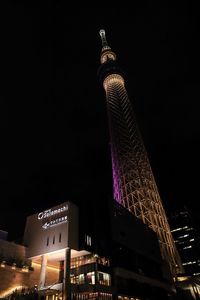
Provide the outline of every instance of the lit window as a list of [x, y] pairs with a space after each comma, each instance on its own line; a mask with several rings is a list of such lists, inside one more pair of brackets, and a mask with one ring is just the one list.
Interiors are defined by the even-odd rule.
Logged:
[[179, 228], [171, 230], [171, 232], [174, 232], [179, 231], [183, 228]]
[[111, 285], [111, 278], [110, 274], [102, 272], [98, 272], [98, 280], [99, 284], [109, 286]]
[[190, 262], [182, 263], [182, 265], [184, 265], [195, 264], [197, 262], [195, 261], [191, 262], [190, 260]]
[[25, 272], [29, 272], [29, 267], [25, 265], [22, 267], [22, 271]]
[[185, 235], [177, 237], [180, 238], [184, 238], [189, 236], [189, 234], [185, 234]]
[[85, 235], [85, 240], [87, 245], [90, 246], [91, 246], [92, 242], [91, 244], [91, 236], [87, 235]]
[[183, 229], [187, 229], [188, 227], [189, 226], [184, 226], [184, 227], [171, 230], [171, 232], [174, 232], [179, 231]]
[[190, 231], [194, 229], [193, 228], [190, 228], [186, 229], [186, 231]]
[[192, 248], [191, 244], [190, 246], [187, 246], [182, 249], [187, 249]]
[[87, 283], [91, 284], [95, 284], [95, 272], [89, 272], [88, 274], [87, 272], [86, 279]]
[[5, 267], [6, 263], [6, 261], [2, 261], [0, 266], [3, 267]]

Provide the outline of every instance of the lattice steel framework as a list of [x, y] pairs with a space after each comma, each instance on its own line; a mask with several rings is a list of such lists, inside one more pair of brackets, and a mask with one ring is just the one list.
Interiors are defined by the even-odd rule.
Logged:
[[107, 43], [104, 30], [101, 30], [100, 33], [102, 41], [101, 66], [99, 70], [99, 75], [106, 93], [108, 116], [110, 133], [113, 181], [113, 189], [114, 199], [120, 203], [157, 233], [162, 256], [165, 261], [169, 263], [173, 276], [182, 270], [180, 259], [174, 243], [166, 216], [153, 174], [145, 148], [138, 128], [131, 104], [128, 97], [123, 76], [121, 71], [116, 62], [116, 56], [111, 50]]

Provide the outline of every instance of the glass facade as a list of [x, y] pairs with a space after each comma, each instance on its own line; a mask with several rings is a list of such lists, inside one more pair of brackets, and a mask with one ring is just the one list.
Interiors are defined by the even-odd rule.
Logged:
[[99, 255], [95, 254], [88, 254], [90, 255], [86, 255], [77, 257], [71, 259], [71, 269], [79, 267], [83, 265], [94, 263], [96, 263], [100, 265], [109, 266], [110, 266], [110, 263], [108, 259], [104, 257], [100, 257]]
[[79, 293], [73, 294], [72, 292], [72, 300], [88, 300], [86, 299], [91, 300], [111, 300], [112, 298], [112, 294], [100, 292], [95, 292], [97, 293], [91, 293], [85, 294]]
[[[71, 259], [71, 267], [70, 274], [73, 293], [72, 294], [72, 299], [97, 299], [108, 300], [112, 299], [111, 286], [110, 264], [108, 259], [104, 257], [100, 257], [99, 255], [95, 254], [91, 254], [83, 256], [77, 257]], [[95, 291], [99, 291], [92, 293], [88, 291], [92, 288]], [[80, 288], [82, 291], [84, 292], [80, 292]], [[88, 287], [91, 286], [91, 288]]]
[[173, 214], [170, 219], [171, 226], [172, 230], [171, 231], [178, 249], [182, 262], [185, 272], [185, 276], [192, 276], [199, 275], [200, 273], [200, 235], [198, 231], [196, 230], [191, 213], [185, 208]]
[[[109, 273], [109, 260], [104, 257], [101, 257], [95, 254], [89, 254], [91, 255], [87, 255], [74, 258], [71, 259], [71, 283], [76, 285], [87, 284], [95, 285], [96, 284], [108, 286], [111, 286], [111, 276]], [[107, 272], [100, 270], [102, 265], [105, 270], [106, 267], [107, 271]]]

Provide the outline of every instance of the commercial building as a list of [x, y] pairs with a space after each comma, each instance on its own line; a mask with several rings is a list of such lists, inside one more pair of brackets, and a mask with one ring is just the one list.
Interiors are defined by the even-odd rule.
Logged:
[[[111, 299], [161, 299], [168, 299], [168, 295], [174, 295], [175, 292], [167, 266], [163, 264], [156, 234], [138, 219], [115, 201], [111, 200], [104, 207], [100, 205], [98, 212], [93, 219], [88, 220], [87, 215], [83, 216], [84, 212], [78, 209], [76, 205], [70, 202], [66, 202], [28, 217], [25, 228], [24, 239], [25, 246], [19, 246], [25, 251], [21, 256], [27, 259], [26, 270], [20, 270], [12, 253], [14, 270], [11, 266], [3, 267], [7, 262], [5, 257], [0, 269], [2, 276], [8, 274], [6, 280], [6, 287], [0, 283], [0, 297], [5, 296], [17, 289], [19, 292], [32, 293], [36, 289], [38, 294], [49, 299]], [[14, 279], [10, 281], [9, 274], [15, 274]], [[95, 225], [87, 231], [91, 222]], [[15, 276], [20, 273], [24, 275]]]
[[171, 227], [171, 231], [173, 236], [183, 264], [186, 276], [193, 276], [200, 275], [200, 236], [195, 225], [191, 214], [185, 206], [184, 208], [172, 214], [169, 220]]

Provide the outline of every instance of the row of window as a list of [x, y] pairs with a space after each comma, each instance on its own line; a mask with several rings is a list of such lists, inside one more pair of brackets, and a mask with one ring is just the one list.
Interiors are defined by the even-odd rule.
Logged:
[[88, 254], [90, 255], [86, 255], [72, 258], [71, 261], [71, 268], [76, 268], [80, 266], [93, 263], [97, 263], [105, 266], [110, 266], [110, 264], [109, 260], [105, 257], [101, 257], [97, 254]]
[[131, 297], [123, 296], [118, 296], [118, 300], [139, 300], [142, 298], [137, 298], [133, 297], [135, 298]]
[[196, 261], [190, 261], [188, 262], [182, 263], [182, 265], [186, 265], [195, 264], [198, 262]]
[[[51, 242], [50, 239], [50, 238], [48, 235], [46, 242], [46, 246], [49, 246]], [[53, 244], [55, 244], [56, 240], [56, 236], [54, 235], [53, 234], [52, 243]], [[58, 242], [61, 243], [62, 239], [61, 233], [59, 233]]]
[[182, 227], [171, 230], [171, 232], [179, 231], [185, 229], [189, 227], [187, 226], [183, 226], [185, 227]]
[[88, 246], [91, 246], [92, 244], [91, 236], [90, 236], [86, 234], [85, 237], [85, 241]]
[[[85, 235], [85, 241], [88, 246], [91, 246], [92, 244], [91, 236], [87, 235]], [[50, 238], [48, 235], [46, 242], [46, 246], [49, 246], [50, 242]], [[56, 240], [56, 236], [54, 235], [52, 240], [52, 244], [55, 244]], [[59, 233], [59, 235], [58, 242], [61, 243], [61, 233]]]
[[77, 275], [71, 274], [71, 283], [76, 284], [90, 284], [94, 285], [97, 283], [99, 283], [101, 285], [110, 286], [111, 284], [111, 278], [110, 274], [102, 272], [97, 272], [96, 275], [97, 275], [95, 279], [95, 272], [93, 271], [94, 272], [89, 272], [85, 274], [84, 273]]
[[99, 292], [93, 293], [89, 292], [91, 293], [72, 293], [72, 300], [97, 300], [95, 299], [102, 300], [111, 300], [113, 299], [112, 294]]

